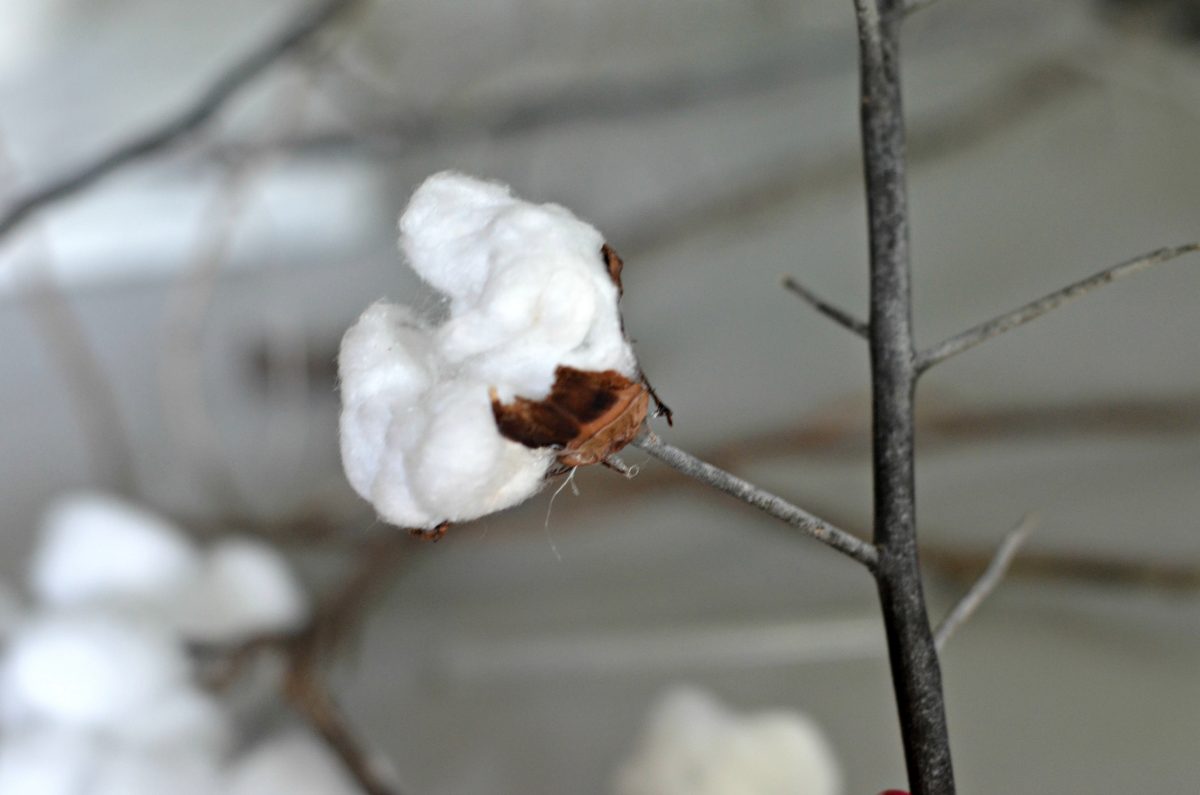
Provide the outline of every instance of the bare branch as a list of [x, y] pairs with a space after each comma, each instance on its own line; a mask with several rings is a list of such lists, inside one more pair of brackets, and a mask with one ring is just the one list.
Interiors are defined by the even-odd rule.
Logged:
[[838, 528], [779, 497], [725, 471], [703, 461], [678, 448], [664, 442], [651, 432], [645, 432], [633, 442], [635, 446], [667, 464], [681, 473], [735, 497], [800, 530], [819, 541], [856, 560], [873, 572], [878, 566], [878, 554], [874, 546]]
[[[1142, 588], [1184, 594], [1200, 591], [1200, 562], [1169, 562], [1153, 560], [1132, 560], [1119, 556], [1106, 556], [1076, 551], [1046, 551], [1042, 552], [1027, 552], [1012, 563], [1007, 576], [1011, 579], [1020, 578], [1058, 583], [1071, 582], [1110, 588]], [[932, 546], [921, 549], [923, 560], [943, 575], [965, 580], [987, 564], [992, 553]]]
[[1038, 523], [1038, 517], [1034, 514], [1027, 514], [1004, 538], [987, 568], [975, 583], [947, 615], [935, 630], [935, 640], [939, 653], [943, 650], [947, 642], [954, 632], [972, 616], [983, 602], [995, 589], [1003, 578], [1016, 554]]
[[1084, 294], [1153, 266], [1200, 250], [1200, 242], [1174, 247], [1162, 248], [1114, 266], [1045, 296], [1021, 307], [973, 327], [919, 353], [916, 362], [917, 372], [921, 373], [949, 358], [972, 348], [991, 338], [1029, 322]]
[[902, 4], [901, 13], [906, 17], [911, 14], [922, 10], [934, 4], [939, 0], [907, 0]]
[[401, 530], [372, 541], [358, 551], [357, 565], [323, 602], [306, 627], [291, 634], [252, 637], [235, 647], [223, 649], [199, 648], [194, 651], [217, 665], [204, 679], [213, 689], [224, 689], [241, 674], [249, 662], [262, 652], [276, 652], [286, 657], [287, 669], [282, 694], [338, 757], [347, 771], [367, 795], [398, 795], [399, 790], [392, 780], [394, 776], [385, 758], [369, 752], [356, 737], [325, 681], [324, 670], [329, 658], [359, 629], [380, 591], [392, 582], [406, 558], [411, 539]]
[[[83, 324], [52, 274], [53, 253], [43, 233], [34, 240], [37, 261], [28, 264], [29, 289], [25, 305], [48, 353], [64, 381], [84, 434], [97, 478], [108, 481], [113, 491], [129, 497], [134, 496], [136, 489], [135, 455], [112, 380], [108, 378]], [[0, 168], [9, 176], [16, 173], [5, 142], [0, 139]]]
[[900, 28], [903, 0], [854, 0], [860, 52], [860, 119], [869, 239], [869, 337], [872, 404], [872, 469], [874, 492], [874, 543], [881, 559], [876, 575], [910, 789], [920, 795], [954, 795], [955, 788], [940, 666], [926, 608], [917, 549], [915, 502], [914, 419], [915, 359], [912, 320], [906, 133], [901, 87]]
[[867, 339], [869, 332], [868, 324], [837, 306], [830, 303], [814, 293], [789, 275], [783, 278], [783, 286], [795, 294], [819, 312], [860, 337]]
[[327, 24], [361, 0], [324, 0], [295, 19], [281, 31], [220, 73], [198, 96], [176, 114], [64, 175], [32, 190], [12, 204], [0, 217], [0, 240], [18, 227], [31, 215], [44, 207], [76, 193], [128, 163], [146, 157], [170, 146], [205, 124], [221, 110], [227, 101], [268, 68], [304, 44]]
[[323, 681], [315, 675], [304, 675], [294, 669], [288, 681], [287, 690], [289, 700], [303, 715], [309, 724], [341, 761], [344, 766], [367, 795], [398, 795], [399, 790], [386, 779], [390, 777], [380, 759], [375, 758], [363, 748], [346, 721], [341, 709]]

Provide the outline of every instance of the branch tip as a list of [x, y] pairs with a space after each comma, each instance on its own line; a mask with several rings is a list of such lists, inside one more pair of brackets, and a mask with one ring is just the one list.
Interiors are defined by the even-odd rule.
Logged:
[[1020, 548], [1040, 522], [1040, 518], [1037, 514], [1031, 513], [1023, 517], [1021, 521], [1007, 533], [984, 572], [975, 583], [946, 616], [935, 631], [935, 643], [940, 654], [949, 639], [975, 612], [1000, 583]]
[[864, 339], [869, 336], [869, 327], [867, 323], [845, 310], [827, 301], [816, 294], [789, 275], [785, 275], [782, 279], [782, 286], [792, 292], [818, 312]]
[[933, 366], [999, 335], [1032, 321], [1074, 299], [1106, 285], [1154, 266], [1200, 250], [1200, 242], [1173, 247], [1164, 247], [1108, 268], [1006, 313], [979, 324], [922, 351], [917, 355], [915, 365], [917, 373], [921, 374]]

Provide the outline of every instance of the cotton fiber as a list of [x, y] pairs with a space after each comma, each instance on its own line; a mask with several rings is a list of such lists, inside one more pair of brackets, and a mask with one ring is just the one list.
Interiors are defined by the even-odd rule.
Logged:
[[340, 425], [342, 458], [348, 481], [390, 524], [428, 530], [443, 522], [468, 520], [521, 503], [539, 490], [556, 456], [552, 447], [532, 448], [501, 436], [492, 413], [491, 394], [506, 403], [517, 397], [538, 401], [548, 396], [560, 365], [590, 372], [614, 370], [635, 381], [640, 375], [618, 311], [619, 288], [601, 253], [605, 241], [597, 230], [557, 204], [536, 205], [514, 197], [508, 187], [447, 171], [429, 177], [416, 191], [400, 220], [400, 246], [417, 276], [446, 297], [447, 317], [433, 325], [407, 306], [383, 302], [370, 306], [343, 338], [339, 359], [342, 406]]
[[814, 723], [798, 713], [783, 710], [744, 715], [732, 712], [706, 693], [690, 687], [671, 690], [655, 705], [638, 749], [618, 773], [614, 795], [841, 795], [841, 774], [828, 742]]

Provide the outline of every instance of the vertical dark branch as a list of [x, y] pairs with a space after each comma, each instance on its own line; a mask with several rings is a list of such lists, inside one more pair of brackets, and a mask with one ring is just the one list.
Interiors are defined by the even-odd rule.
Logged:
[[855, 0], [860, 43], [861, 119], [870, 244], [870, 311], [869, 322], [872, 381], [874, 508], [874, 540], [881, 556], [876, 573], [911, 790], [916, 795], [944, 795], [954, 790], [939, 663], [925, 605], [916, 542], [913, 446], [914, 434], [913, 400], [916, 373], [911, 321], [911, 298], [905, 163], [905, 136], [900, 86], [898, 26], [902, 16], [900, 0]]

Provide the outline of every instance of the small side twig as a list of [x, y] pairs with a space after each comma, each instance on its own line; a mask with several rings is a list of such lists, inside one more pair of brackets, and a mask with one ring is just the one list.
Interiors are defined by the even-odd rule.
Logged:
[[388, 781], [389, 775], [356, 738], [335, 699], [325, 683], [322, 669], [325, 659], [358, 628], [380, 589], [392, 580], [398, 566], [403, 560], [407, 538], [398, 532], [363, 550], [360, 565], [320, 609], [307, 629], [291, 640], [287, 647], [289, 665], [284, 691], [289, 701], [334, 752], [367, 795], [398, 795], [398, 790]]
[[1028, 514], [1006, 535], [985, 571], [968, 591], [952, 609], [935, 630], [935, 643], [940, 654], [950, 638], [978, 609], [983, 602], [995, 589], [1003, 578], [1016, 554], [1038, 523], [1038, 517], [1034, 514]]
[[661, 440], [651, 432], [645, 432], [634, 441], [633, 445], [667, 464], [681, 473], [735, 497], [800, 530], [817, 540], [863, 564], [869, 570], [874, 572], [879, 562], [878, 553], [874, 546], [783, 499]]
[[985, 341], [1031, 321], [1043, 315], [1073, 299], [1125, 277], [1132, 275], [1153, 266], [1200, 250], [1200, 242], [1180, 246], [1162, 248], [1106, 269], [1009, 312], [977, 325], [919, 353], [916, 360], [917, 373], [921, 373], [953, 356], [975, 347]]
[[[288, 664], [282, 692], [291, 705], [337, 756], [347, 771], [367, 795], [399, 795], [399, 790], [390, 780], [392, 776], [382, 758], [371, 754], [357, 738], [325, 681], [324, 668], [328, 659], [359, 627], [379, 591], [393, 580], [398, 567], [403, 562], [409, 541], [406, 533], [396, 531], [374, 541], [360, 550], [358, 566], [322, 604], [307, 626], [292, 634], [255, 636], [219, 655], [222, 664], [208, 680], [209, 687], [224, 689], [241, 674], [248, 663], [260, 653], [270, 651], [282, 654]], [[197, 649], [204, 656], [218, 656], [218, 649]]]
[[101, 154], [93, 160], [46, 184], [35, 188], [13, 203], [0, 217], [0, 240], [40, 209], [84, 189], [127, 163], [146, 157], [166, 148], [202, 126], [217, 114], [232, 97], [269, 67], [301, 46], [333, 19], [356, 4], [360, 0], [324, 0], [295, 19], [282, 30], [221, 72], [197, 97], [168, 119]]
[[856, 317], [849, 312], [827, 301], [816, 294], [790, 276], [785, 276], [782, 282], [784, 287], [795, 294], [817, 311], [862, 338], [867, 339], [869, 332], [869, 327], [866, 322]]
[[940, 0], [907, 0], [902, 4], [901, 11], [902, 15], [906, 17], [911, 14], [922, 10], [937, 3]]

